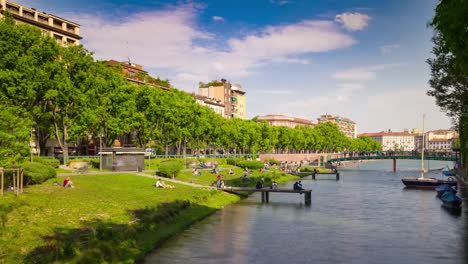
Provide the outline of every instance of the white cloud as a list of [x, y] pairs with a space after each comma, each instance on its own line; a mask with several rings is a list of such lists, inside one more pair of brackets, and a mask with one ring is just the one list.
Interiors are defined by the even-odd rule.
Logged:
[[214, 21], [218, 21], [218, 22], [226, 20], [222, 17], [220, 16], [213, 16], [212, 19]]
[[384, 54], [388, 54], [392, 52], [394, 50], [400, 47], [400, 45], [398, 44], [392, 44], [390, 45], [384, 45], [379, 48], [381, 53]]
[[287, 4], [291, 2], [287, 0], [270, 0], [270, 3], [282, 6]]
[[383, 64], [365, 67], [354, 68], [338, 72], [332, 75], [333, 78], [338, 80], [345, 81], [367, 81], [376, 79], [377, 73], [379, 71], [392, 68], [406, 65], [406, 63], [395, 63], [391, 64]]
[[[200, 28], [197, 22], [201, 7], [190, 4], [177, 6], [169, 7], [164, 10], [137, 13], [118, 22], [113, 22], [106, 19], [85, 14], [69, 17], [74, 21], [80, 22], [84, 43], [88, 49], [94, 52], [97, 59], [111, 59], [124, 60], [128, 58], [146, 68], [157, 69], [164, 69], [174, 74], [166, 77], [172, 80], [188, 82], [189, 80], [194, 81], [197, 77], [204, 78], [196, 81], [207, 81], [229, 75], [230, 79], [249, 75], [258, 71], [262, 66], [271, 62], [284, 63], [307, 64], [308, 60], [299, 56], [316, 52], [325, 52], [353, 45], [356, 41], [348, 34], [341, 31], [337, 24], [332, 21], [320, 20], [306, 20], [291, 24], [276, 26], [269, 26], [259, 29], [254, 33], [248, 34], [238, 38], [225, 39]], [[179, 84], [174, 84], [183, 89]]]
[[337, 22], [343, 24], [344, 27], [348, 30], [353, 31], [357, 31], [362, 30], [368, 26], [368, 23], [371, 18], [368, 15], [359, 13], [355, 12], [357, 13], [344, 13], [336, 15], [335, 20]]

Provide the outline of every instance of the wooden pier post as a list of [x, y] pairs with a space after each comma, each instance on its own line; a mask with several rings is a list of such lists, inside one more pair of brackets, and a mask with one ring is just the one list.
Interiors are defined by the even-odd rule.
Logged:
[[265, 192], [266, 203], [269, 203], [269, 192]]
[[304, 197], [305, 199], [305, 204], [307, 205], [311, 205], [311, 192], [306, 192]]
[[337, 171], [336, 176], [336, 181], [339, 181], [340, 179], [340, 175]]
[[393, 159], [393, 171], [395, 174], [396, 170], [396, 159]]
[[261, 192], [261, 197], [262, 203], [265, 202], [265, 192]]

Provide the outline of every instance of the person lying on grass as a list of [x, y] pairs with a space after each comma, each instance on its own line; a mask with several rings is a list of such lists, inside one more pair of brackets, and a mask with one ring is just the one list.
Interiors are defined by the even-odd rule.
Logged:
[[166, 184], [160, 179], [158, 179], [156, 183], [156, 187], [159, 188], [174, 188], [176, 187], [168, 184]]

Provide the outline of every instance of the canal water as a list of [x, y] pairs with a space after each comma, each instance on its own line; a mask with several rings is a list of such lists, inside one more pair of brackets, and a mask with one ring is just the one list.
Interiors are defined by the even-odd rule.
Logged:
[[[416, 161], [397, 161], [400, 171], [396, 173], [390, 172], [392, 166], [391, 161], [379, 161], [362, 164], [342, 171], [340, 181], [335, 181], [334, 176], [318, 175], [316, 182], [307, 177], [302, 180], [305, 188], [312, 188], [312, 206], [305, 206], [303, 196], [296, 194], [270, 194], [270, 204], [262, 204], [260, 194], [255, 194], [237, 204], [230, 205], [191, 227], [156, 250], [145, 259], [145, 263], [324, 263], [405, 263], [468, 264], [468, 212], [465, 199], [462, 213], [456, 214], [441, 207], [441, 203], [435, 196], [435, 191], [411, 190], [403, 188], [401, 177], [417, 177], [420, 164]], [[431, 162], [430, 168], [441, 168], [450, 163], [438, 162]], [[427, 177], [442, 177], [440, 172], [428, 173]], [[292, 187], [292, 182], [280, 187]]]

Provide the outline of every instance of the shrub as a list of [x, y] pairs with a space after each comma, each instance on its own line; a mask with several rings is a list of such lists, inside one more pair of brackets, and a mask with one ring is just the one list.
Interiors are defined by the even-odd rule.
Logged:
[[264, 167], [264, 164], [262, 162], [258, 161], [249, 160], [245, 160], [243, 161], [237, 162], [237, 166], [244, 168], [246, 167], [250, 169], [259, 169]]
[[161, 175], [165, 177], [175, 177], [182, 169], [184, 165], [182, 164], [184, 163], [178, 160], [165, 160], [167, 161], [162, 161], [159, 166], [159, 170]]
[[21, 165], [22, 169], [23, 167], [24, 177], [24, 181], [26, 185], [31, 184], [39, 184], [49, 179], [57, 177], [56, 176], [56, 172], [54, 168], [50, 166], [36, 162], [26, 162]]
[[281, 165], [281, 162], [274, 159], [268, 159], [264, 162], [267, 162], [273, 165], [274, 164], [278, 166]]
[[226, 162], [228, 165], [241, 166], [238, 164], [242, 161], [246, 161], [245, 160], [244, 158], [228, 158], [227, 157]]
[[34, 156], [33, 158], [33, 162], [36, 162], [53, 167], [54, 168], [58, 168], [60, 164], [60, 160], [59, 160], [55, 158], [45, 158], [37, 156]]

